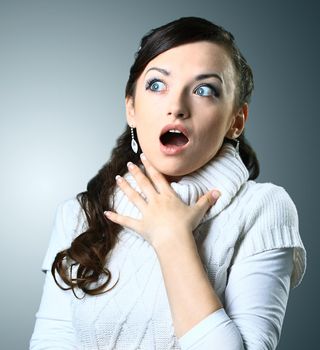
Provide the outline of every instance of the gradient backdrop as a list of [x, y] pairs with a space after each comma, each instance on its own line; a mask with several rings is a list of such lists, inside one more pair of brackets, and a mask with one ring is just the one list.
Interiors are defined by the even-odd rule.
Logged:
[[261, 182], [273, 182], [286, 188], [295, 202], [299, 212], [301, 233], [308, 252], [308, 269], [302, 284], [291, 293], [279, 349], [314, 349], [318, 341], [318, 300], [319, 276], [315, 261], [319, 242], [319, 230], [316, 220], [318, 207], [319, 149], [319, 30], [317, 1], [216, 1], [212, 0], [202, 1], [130, 1], [34, 0], [28, 1], [0, 0], [0, 177], [1, 193], [0, 208], [1, 266], [0, 329], [0, 348], [8, 350], [27, 349], [41, 295], [44, 276], [39, 270], [46, 250], [56, 208], [59, 203], [85, 189], [87, 182], [108, 158], [116, 138], [125, 126], [124, 89], [130, 66], [142, 35], [151, 29], [179, 17], [193, 15], [203, 17], [222, 25], [234, 34], [241, 49], [254, 70], [256, 87], [251, 105], [247, 134], [261, 161]]

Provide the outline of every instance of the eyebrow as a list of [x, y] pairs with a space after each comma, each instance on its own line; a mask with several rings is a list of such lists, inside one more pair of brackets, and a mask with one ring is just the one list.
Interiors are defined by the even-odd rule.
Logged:
[[[212, 77], [217, 78], [222, 84], [223, 82], [223, 81], [219, 74], [215, 73], [207, 73], [205, 74], [201, 74], [196, 76], [195, 79], [197, 81], [205, 79]], [[146, 75], [149, 71], [154, 70], [158, 71], [163, 74], [167, 76], [171, 75], [170, 74], [170, 72], [165, 69], [157, 67], [152, 67], [148, 69], [145, 74]]]

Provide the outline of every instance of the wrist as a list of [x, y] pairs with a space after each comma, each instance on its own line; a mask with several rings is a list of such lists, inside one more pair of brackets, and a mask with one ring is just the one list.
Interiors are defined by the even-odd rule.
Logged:
[[192, 231], [185, 229], [175, 229], [173, 234], [168, 237], [164, 234], [152, 244], [155, 251], [159, 258], [165, 255], [169, 255], [172, 253], [176, 254], [180, 251], [184, 249], [189, 248], [193, 249], [197, 247], [196, 246], [193, 235]]

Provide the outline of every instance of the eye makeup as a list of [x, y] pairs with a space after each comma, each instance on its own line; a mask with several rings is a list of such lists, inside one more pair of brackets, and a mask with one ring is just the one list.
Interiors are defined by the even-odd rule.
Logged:
[[154, 83], [160, 83], [165, 85], [165, 84], [161, 79], [155, 78], [151, 78], [147, 80], [145, 85], [145, 89], [148, 90], [154, 91], [155, 92], [159, 92], [155, 90], [153, 90], [151, 88]]
[[200, 85], [193, 91], [195, 92], [199, 89], [204, 87], [208, 87], [212, 92], [210, 95], [198, 95], [201, 96], [206, 97], [213, 96], [217, 98], [219, 98], [221, 93], [220, 94], [220, 89], [219, 89], [214, 85], [209, 83], [205, 83]]
[[[210, 83], [202, 83], [202, 84], [196, 87], [193, 91], [196, 95], [204, 97], [212, 97], [219, 98], [221, 94], [220, 89], [214, 85]], [[149, 79], [148, 79], [145, 84], [145, 89], [148, 90], [155, 92], [159, 92], [163, 91], [163, 89], [159, 90], [151, 88], [154, 86], [165, 85], [167, 84], [162, 80], [158, 78], [153, 77]], [[211, 91], [211, 93], [207, 95], [197, 94], [195, 92], [201, 88], [205, 88], [205, 87], [209, 88]]]

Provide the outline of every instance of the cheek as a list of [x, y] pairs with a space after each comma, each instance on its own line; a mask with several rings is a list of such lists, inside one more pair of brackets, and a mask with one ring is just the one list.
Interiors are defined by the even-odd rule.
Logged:
[[137, 121], [136, 127], [137, 137], [140, 145], [144, 152], [148, 148], [150, 148], [150, 146], [154, 145], [158, 137], [159, 132], [156, 126], [154, 121], [150, 120], [150, 118], [138, 118]]
[[221, 146], [227, 131], [227, 122], [220, 122], [220, 120], [217, 120], [206, 124], [206, 127], [202, 128], [198, 131], [197, 136], [197, 143], [201, 149], [205, 152], [210, 152], [215, 151]]
[[217, 118], [213, 118], [210, 122], [204, 123], [202, 128], [200, 129], [198, 134], [200, 139], [205, 140], [215, 139], [220, 137], [225, 134], [227, 127], [227, 122], [225, 119], [223, 122], [223, 116], [221, 116]]

